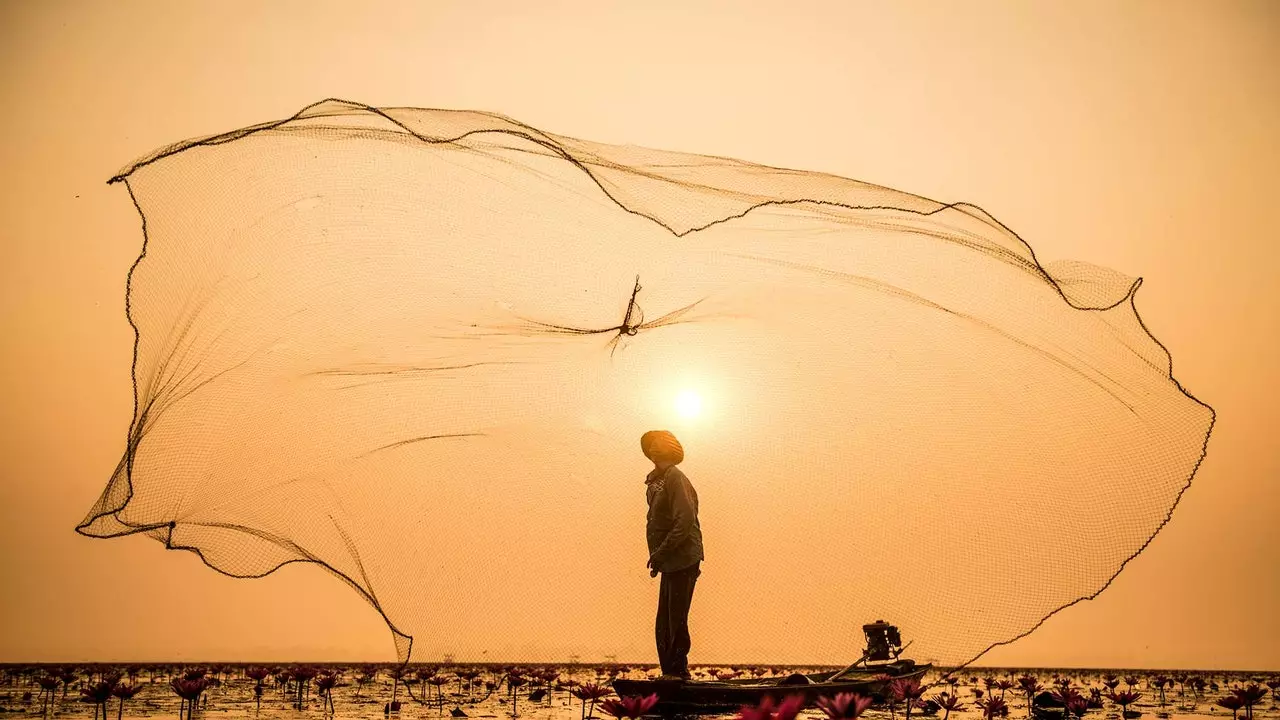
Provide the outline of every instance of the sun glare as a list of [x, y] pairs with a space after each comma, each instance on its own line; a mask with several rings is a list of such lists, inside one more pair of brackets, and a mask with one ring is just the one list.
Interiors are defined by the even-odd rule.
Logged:
[[684, 390], [677, 395], [675, 403], [677, 411], [681, 417], [688, 418], [694, 418], [701, 414], [702, 406], [702, 398], [696, 393], [690, 390]]

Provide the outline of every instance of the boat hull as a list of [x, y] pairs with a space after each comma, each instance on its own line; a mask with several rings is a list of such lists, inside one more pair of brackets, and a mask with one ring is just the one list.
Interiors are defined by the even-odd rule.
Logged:
[[[828, 680], [836, 671], [806, 674], [806, 684], [780, 684], [785, 678], [772, 678], [705, 682], [701, 681], [615, 679], [611, 686], [619, 697], [657, 695], [659, 700], [649, 715], [704, 714], [736, 711], [743, 706], [756, 706], [768, 696], [779, 702], [791, 695], [803, 695], [806, 707], [814, 705], [820, 696], [832, 697], [839, 693], [850, 692], [873, 697], [878, 702], [883, 700], [886, 685], [893, 679], [921, 679], [931, 665], [917, 665], [910, 661], [899, 661], [891, 664], [859, 669], [833, 682]], [[788, 676], [794, 680], [800, 676]]]

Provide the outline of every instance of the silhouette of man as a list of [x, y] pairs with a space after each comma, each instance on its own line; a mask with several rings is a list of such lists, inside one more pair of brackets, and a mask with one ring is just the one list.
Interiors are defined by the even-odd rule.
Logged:
[[677, 466], [684, 458], [683, 448], [673, 434], [663, 429], [642, 434], [641, 449], [645, 456], [654, 463], [654, 469], [646, 476], [648, 510], [646, 530], [651, 578], [662, 572], [655, 630], [657, 648], [663, 679], [690, 679], [687, 656], [691, 645], [688, 618], [694, 586], [700, 573], [700, 562], [704, 559], [702, 538], [698, 517], [698, 496], [690, 481]]

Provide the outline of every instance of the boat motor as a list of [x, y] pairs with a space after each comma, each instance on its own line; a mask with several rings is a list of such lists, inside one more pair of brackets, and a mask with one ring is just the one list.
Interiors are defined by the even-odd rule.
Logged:
[[903, 650], [900, 634], [897, 627], [889, 624], [882, 620], [878, 620], [874, 623], [863, 625], [864, 632], [867, 642], [867, 647], [865, 657], [866, 661], [887, 661], [896, 660]]

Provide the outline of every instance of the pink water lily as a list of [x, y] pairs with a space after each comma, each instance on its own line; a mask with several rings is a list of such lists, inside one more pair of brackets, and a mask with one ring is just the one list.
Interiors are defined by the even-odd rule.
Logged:
[[95, 705], [95, 720], [98, 716], [98, 710], [101, 709], [103, 720], [106, 720], [106, 705], [111, 697], [111, 692], [114, 686], [114, 682], [109, 682], [103, 681], [88, 686], [81, 691], [80, 702], [90, 703]]
[[1009, 711], [1007, 703], [1003, 699], [992, 696], [978, 703], [983, 710], [984, 717], [990, 720], [999, 717], [1006, 717]]
[[1239, 709], [1245, 705], [1239, 697], [1233, 695], [1225, 697], [1217, 701], [1216, 704], [1221, 707], [1231, 710], [1233, 714], [1233, 720], [1237, 718]]
[[1233, 690], [1233, 696], [1239, 699], [1246, 710], [1246, 719], [1252, 720], [1253, 716], [1253, 707], [1261, 700], [1265, 697], [1268, 690], [1256, 684], [1251, 684], [1245, 687]]
[[962, 711], [965, 707], [958, 696], [953, 693], [949, 693], [943, 692], [933, 699], [938, 703], [939, 707], [945, 711], [943, 720], [948, 720], [950, 711]]
[[125, 701], [130, 700], [142, 690], [142, 686], [125, 684], [121, 683], [114, 686], [111, 691], [112, 695], [120, 700], [117, 717], [117, 720], [121, 720], [123, 713], [123, 709]]
[[773, 696], [767, 696], [755, 707], [743, 706], [738, 713], [738, 720], [793, 720], [805, 704], [805, 697], [799, 693], [789, 696], [779, 704], [775, 704]]
[[658, 694], [654, 693], [644, 697], [634, 696], [626, 696], [618, 699], [610, 698], [599, 703], [603, 711], [617, 718], [628, 718], [633, 720], [641, 717], [651, 709], [658, 701]]
[[829, 720], [854, 720], [864, 713], [873, 703], [873, 698], [849, 692], [842, 692], [832, 697], [822, 696], [817, 699], [816, 704]]
[[[576, 697], [582, 701], [582, 716], [583, 720], [590, 717], [594, 711], [594, 708], [597, 701], [608, 696], [612, 692], [609, 688], [592, 683], [589, 683], [575, 688], [570, 692]], [[587, 710], [587, 704], [589, 700], [591, 704], [591, 709]]]
[[1121, 716], [1124, 717], [1127, 712], [1128, 705], [1141, 698], [1141, 694], [1131, 691], [1124, 691], [1122, 692], [1111, 692], [1106, 695], [1112, 702], [1121, 706], [1122, 710]]

